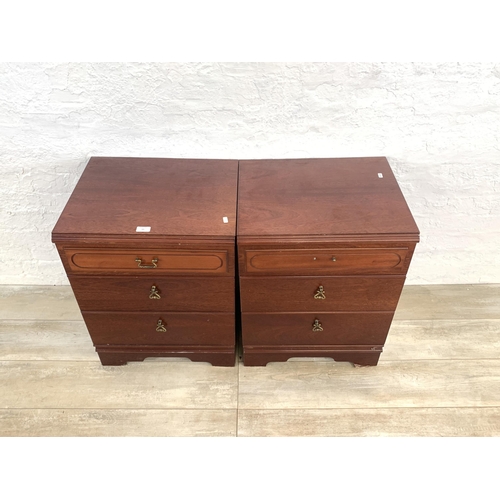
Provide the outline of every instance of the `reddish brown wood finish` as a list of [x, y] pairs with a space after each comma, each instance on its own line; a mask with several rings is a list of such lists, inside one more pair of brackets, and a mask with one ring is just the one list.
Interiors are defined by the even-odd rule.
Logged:
[[[383, 347], [419, 234], [417, 227], [386, 159], [382, 158], [346, 158], [340, 159], [266, 160], [239, 161], [238, 250], [242, 317], [243, 358], [245, 365], [263, 365], [271, 361], [285, 361], [291, 357], [328, 357], [363, 365], [376, 365]], [[320, 285], [324, 287], [326, 299], [313, 299]], [[319, 320], [324, 331], [312, 332], [314, 319]]]
[[233, 348], [229, 348], [225, 349], [220, 347], [214, 348], [207, 346], [199, 346], [195, 349], [191, 346], [162, 347], [161, 351], [158, 350], [158, 346], [134, 346], [129, 350], [127, 346], [119, 347], [97, 346], [98, 354], [102, 364], [114, 366], [127, 364], [129, 362], [134, 362], [143, 361], [147, 358], [172, 357], [188, 358], [192, 361], [201, 362], [208, 362], [215, 366], [224, 366], [229, 367], [235, 365], [235, 353]]
[[[235, 253], [234, 242], [224, 238], [220, 240], [181, 239], [168, 237], [142, 240], [138, 235], [135, 239], [113, 236], [106, 239], [101, 236], [77, 239], [78, 249], [75, 249], [75, 240], [65, 235], [54, 239], [62, 262], [67, 272], [74, 275], [125, 276], [137, 275], [142, 276], [177, 276], [181, 275], [206, 276], [234, 276], [235, 270]], [[191, 255], [190, 259], [200, 256], [218, 256], [224, 262], [222, 267], [214, 270], [209, 269], [205, 270], [198, 265], [184, 268], [166, 267], [165, 258], [161, 258], [161, 254], [175, 257], [174, 261], [178, 261], [185, 255]], [[71, 257], [76, 253], [90, 255], [90, 259], [97, 257], [91, 264], [99, 264], [98, 256], [102, 256], [106, 267], [99, 266], [83, 268], [75, 266]], [[152, 260], [155, 256], [158, 260], [156, 268], [140, 268], [135, 258], [141, 258], [141, 265], [152, 265]], [[124, 267], [112, 268], [112, 261], [116, 262], [117, 255]]]
[[[235, 287], [234, 278], [167, 277], [163, 276], [146, 278], [135, 276], [111, 277], [77, 276], [70, 276], [70, 282], [76, 298], [83, 311], [166, 311], [189, 312], [234, 312], [235, 296]], [[152, 292], [153, 285], [156, 293]]]
[[366, 274], [402, 274], [405, 272], [404, 265], [408, 248], [354, 248], [348, 249], [333, 247], [327, 249], [297, 249], [245, 250], [245, 273], [264, 273], [295, 275], [313, 275]]
[[[322, 313], [242, 313], [243, 343], [254, 346], [301, 345], [376, 345], [380, 346], [384, 344], [393, 318], [393, 312], [384, 313], [368, 312], [358, 313]], [[316, 319], [323, 331], [312, 331]]]
[[[197, 160], [146, 158], [93, 158], [89, 162], [55, 227], [52, 235], [102, 364], [122, 364], [151, 357], [185, 356], [195, 361], [206, 361], [225, 366], [234, 364], [235, 343], [234, 284], [237, 175], [238, 163], [231, 160]], [[149, 299], [152, 284], [160, 291], [160, 299]], [[167, 324], [167, 332], [156, 332], [158, 318]], [[150, 232], [136, 232], [138, 226], [151, 227]]]
[[[70, 199], [53, 231], [54, 238], [67, 234], [84, 237], [101, 236], [106, 239], [115, 235], [131, 237], [142, 241], [155, 236], [200, 237], [211, 238], [228, 237], [234, 240], [236, 216], [237, 176], [238, 162], [233, 160], [91, 157]], [[137, 226], [151, 226], [151, 233], [136, 233]], [[228, 217], [228, 223], [224, 223], [223, 217]]]
[[143, 274], [159, 275], [164, 274], [227, 274], [227, 252], [215, 252], [184, 250], [173, 250], [168, 252], [163, 249], [143, 249], [139, 247], [133, 251], [116, 249], [67, 249], [63, 250], [67, 257], [71, 272], [92, 273], [98, 272], [107, 273], [129, 273], [133, 271]]
[[245, 366], [264, 366], [271, 362], [284, 362], [296, 357], [312, 357], [331, 358], [335, 361], [340, 362], [349, 362], [355, 365], [366, 366], [377, 366], [381, 352], [381, 347], [362, 349], [356, 349], [349, 346], [311, 346], [306, 349], [303, 347], [299, 348], [286, 345], [274, 349], [270, 348], [249, 346], [245, 349], [244, 360]]
[[275, 239], [282, 237], [313, 237], [336, 236], [351, 240], [378, 241], [378, 235], [393, 235], [398, 239], [409, 235], [409, 241], [418, 241], [419, 232], [386, 158], [382, 157], [366, 158], [281, 159], [277, 160], [245, 160], [239, 162], [238, 223], [238, 237], [268, 237]]
[[[240, 277], [242, 312], [280, 312], [319, 311], [331, 312], [342, 311], [395, 311], [403, 286], [405, 278], [401, 276], [341, 277], [322, 276], [314, 277], [285, 277], [279, 276], [254, 278], [246, 277]], [[317, 292], [323, 286], [323, 294]]]
[[[229, 347], [234, 345], [234, 314], [226, 313], [174, 313], [166, 311], [150, 313], [82, 312], [83, 317], [95, 345], [142, 345], [169, 346], [184, 345], [195, 346], [200, 345]], [[166, 331], [157, 331], [157, 323], [159, 319]]]

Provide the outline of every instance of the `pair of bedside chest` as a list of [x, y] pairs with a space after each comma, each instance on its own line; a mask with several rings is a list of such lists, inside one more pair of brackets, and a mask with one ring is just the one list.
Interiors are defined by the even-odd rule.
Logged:
[[52, 234], [90, 335], [103, 365], [117, 365], [152, 357], [178, 356], [222, 366], [235, 365], [236, 324], [241, 325], [244, 365], [260, 365], [302, 356], [328, 357], [361, 365], [377, 365], [420, 233], [385, 157], [365, 158], [264, 160], [208, 160], [92, 157], [88, 163]]

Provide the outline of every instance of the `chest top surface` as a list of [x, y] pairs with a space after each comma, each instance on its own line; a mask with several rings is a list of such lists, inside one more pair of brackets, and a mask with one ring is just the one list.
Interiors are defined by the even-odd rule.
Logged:
[[[234, 237], [236, 228], [236, 206], [238, 162], [233, 160], [171, 159], [161, 158], [129, 158], [91, 157], [53, 231], [53, 240], [70, 236], [96, 238], [104, 236], [129, 237], [133, 235], [159, 237], [165, 236], [221, 238]], [[149, 233], [137, 233], [137, 227], [151, 227]]]
[[252, 160], [239, 161], [238, 237], [260, 237], [301, 238], [326, 236], [368, 240], [379, 236], [418, 241], [419, 231], [387, 160], [383, 157], [367, 158]]

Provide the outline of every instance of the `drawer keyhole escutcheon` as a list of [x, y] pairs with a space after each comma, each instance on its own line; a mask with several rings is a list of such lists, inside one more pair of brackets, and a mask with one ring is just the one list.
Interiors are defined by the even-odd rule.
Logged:
[[159, 299], [161, 298], [159, 289], [154, 285], [152, 285], [150, 290], [149, 299]]
[[312, 329], [313, 332], [318, 332], [323, 331], [322, 325], [321, 324], [318, 319], [315, 319], [314, 322]]
[[167, 331], [166, 326], [163, 322], [162, 318], [158, 319], [156, 329], [157, 332], [165, 332]]
[[152, 259], [151, 264], [152, 265], [143, 265], [142, 263], [142, 259], [138, 258], [137, 258], [134, 260], [138, 263], [138, 267], [144, 269], [150, 269], [157, 268], [158, 257], [157, 259], [156, 257]]
[[314, 295], [314, 299], [326, 299], [325, 291], [323, 286], [319, 285], [319, 286]]

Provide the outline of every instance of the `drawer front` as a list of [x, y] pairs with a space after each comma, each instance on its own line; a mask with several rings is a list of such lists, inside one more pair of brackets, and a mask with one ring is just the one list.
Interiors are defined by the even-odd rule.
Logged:
[[226, 251], [206, 251], [188, 250], [170, 251], [149, 249], [145, 250], [139, 249], [135, 250], [127, 249], [121, 250], [99, 249], [66, 249], [64, 251], [70, 273], [134, 274], [139, 275], [184, 274], [199, 274], [222, 275], [228, 274], [228, 256]]
[[395, 311], [406, 276], [339, 277], [241, 277], [240, 282], [241, 308], [243, 312], [273, 312], [322, 311], [330, 312], [343, 311]]
[[242, 313], [242, 336], [244, 345], [315, 345], [383, 345], [386, 339], [394, 313], [331, 313], [319, 312], [317, 313], [302, 313], [262, 314]]
[[407, 267], [406, 256], [409, 248], [335, 248], [323, 249], [288, 249], [244, 250], [244, 260], [246, 273], [253, 274], [319, 275], [358, 274], [405, 274]]
[[218, 313], [172, 313], [168, 312], [146, 313], [113, 313], [83, 312], [83, 317], [95, 345], [163, 345], [167, 346], [180, 345], [201, 345], [208, 346], [212, 345], [235, 346], [235, 323], [234, 314]]
[[205, 277], [201, 278], [185, 277], [118, 277], [100, 277], [70, 276], [70, 282], [81, 310], [86, 311], [159, 311], [196, 312], [234, 312], [235, 306], [235, 288], [234, 277]]

